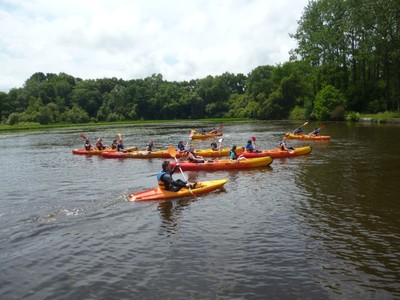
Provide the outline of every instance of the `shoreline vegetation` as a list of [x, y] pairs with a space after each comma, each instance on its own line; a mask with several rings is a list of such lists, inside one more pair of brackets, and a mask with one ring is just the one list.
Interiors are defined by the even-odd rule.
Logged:
[[[208, 122], [216, 124], [225, 124], [231, 122], [251, 120], [254, 119], [242, 118], [217, 118], [215, 119], [206, 119], [188, 120], [184, 119], [180, 120], [145, 120], [125, 121], [103, 122], [73, 123], [63, 123], [42, 125], [38, 123], [27, 123], [15, 125], [0, 125], [0, 133], [5, 132], [34, 131], [61, 128], [77, 128], [99, 126], [121, 126], [132, 125], [143, 126], [150, 123], [167, 123], [180, 122], [185, 123]], [[400, 113], [386, 112], [385, 113], [371, 114], [359, 114], [356, 119], [348, 120], [343, 122], [378, 123], [376, 124], [384, 123], [393, 123], [400, 124]], [[292, 122], [296, 120], [287, 120]]]

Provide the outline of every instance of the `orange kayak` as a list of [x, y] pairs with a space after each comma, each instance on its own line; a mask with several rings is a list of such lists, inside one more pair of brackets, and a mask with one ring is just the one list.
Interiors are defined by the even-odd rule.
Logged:
[[[245, 169], [269, 166], [273, 160], [271, 157], [267, 156], [268, 157], [263, 157], [244, 159], [240, 160], [232, 161], [228, 159], [217, 159], [213, 161], [207, 161], [204, 163], [183, 162], [179, 162], [181, 169], [185, 171], [196, 171], [200, 170], [211, 171], [218, 170]], [[169, 162], [173, 168], [176, 164], [176, 162]]]
[[186, 188], [182, 188], [181, 190], [177, 192], [167, 191], [159, 188], [159, 187], [151, 189], [136, 193], [130, 194], [128, 197], [128, 201], [139, 201], [160, 200], [164, 200], [198, 195], [210, 192], [220, 188], [224, 186], [224, 184], [228, 182], [228, 179], [222, 179], [218, 180], [213, 180], [207, 181], [197, 182], [196, 187], [190, 190]]
[[[118, 152], [114, 151], [112, 152], [106, 151], [100, 154], [104, 157], [109, 158], [171, 158], [170, 154], [169, 154], [168, 150], [158, 150], [154, 151], [140, 151], [122, 152]], [[219, 150], [205, 149], [201, 149], [195, 150], [195, 154], [199, 156], [206, 157], [219, 157], [228, 156], [230, 148], [226, 148]], [[176, 151], [176, 158], [181, 158], [185, 152], [180, 152]], [[244, 151], [244, 147], [238, 147], [236, 151]]]
[[[82, 155], [102, 155], [102, 153], [108, 152], [117, 153], [117, 150], [115, 149], [96, 150], [88, 150], [81, 148], [83, 149], [73, 149], [72, 152], [73, 154]], [[131, 147], [127, 149], [129, 149], [132, 151], [138, 149], [135, 147]]]
[[265, 150], [258, 152], [237, 152], [238, 156], [242, 155], [247, 158], [251, 158], [260, 157], [270, 156], [272, 158], [276, 158], [291, 157], [296, 156], [305, 155], [309, 154], [312, 150], [311, 146], [307, 146], [303, 147], [300, 147], [293, 150], [283, 150], [277, 149]]
[[318, 135], [300, 134], [286, 133], [285, 136], [289, 139], [309, 140], [330, 140], [331, 138], [331, 136]]
[[218, 137], [224, 135], [221, 133], [209, 133], [201, 134], [197, 133], [190, 136], [192, 137], [190, 138], [195, 139], [205, 139], [209, 138]]

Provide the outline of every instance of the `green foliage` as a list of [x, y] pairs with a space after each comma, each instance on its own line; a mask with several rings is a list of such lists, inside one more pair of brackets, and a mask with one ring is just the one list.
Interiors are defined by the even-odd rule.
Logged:
[[306, 108], [301, 107], [299, 106], [295, 106], [290, 113], [289, 118], [291, 120], [304, 120], [308, 119], [309, 116], [307, 112]]
[[347, 121], [355, 122], [359, 121], [361, 116], [360, 113], [352, 111], [347, 113], [345, 118], [346, 118]]
[[361, 117], [366, 118], [371, 118], [379, 120], [391, 119], [400, 118], [400, 113], [398, 112], [394, 112], [384, 111], [386, 112], [382, 112], [375, 114], [362, 114]]
[[332, 86], [328, 85], [319, 92], [318, 93], [315, 99], [314, 106], [313, 116], [319, 120], [323, 120], [338, 119], [341, 109], [340, 107], [345, 107], [345, 99], [343, 94], [339, 90]]

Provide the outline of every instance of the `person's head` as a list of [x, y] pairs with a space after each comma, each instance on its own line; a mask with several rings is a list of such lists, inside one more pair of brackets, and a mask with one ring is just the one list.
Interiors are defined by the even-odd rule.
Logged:
[[170, 167], [170, 162], [168, 161], [164, 161], [162, 164], [162, 169], [164, 172], [169, 171]]
[[282, 140], [284, 142], [286, 142], [287, 138], [285, 135]]
[[114, 138], [113, 143], [117, 143], [117, 140], [115, 139]]
[[151, 139], [149, 142], [149, 145], [153, 145], [153, 141]]
[[233, 145], [232, 148], [232, 150], [236, 150], [237, 146], [235, 145]]
[[248, 144], [252, 144], [252, 140], [248, 140], [247, 142]]
[[183, 141], [182, 140], [178, 142], [180, 143], [177, 144], [183, 144]]
[[100, 142], [102, 142], [102, 138], [100, 136], [97, 141]]

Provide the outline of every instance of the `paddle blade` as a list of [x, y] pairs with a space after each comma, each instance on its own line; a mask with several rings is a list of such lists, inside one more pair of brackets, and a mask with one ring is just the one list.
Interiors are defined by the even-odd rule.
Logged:
[[82, 139], [87, 140], [87, 137], [83, 134], [80, 135]]
[[119, 133], [117, 135], [120, 140], [122, 139], [122, 135], [123, 134]]
[[300, 126], [300, 128], [305, 126], [309, 123], [308, 122], [307, 120], [303, 125]]
[[167, 150], [167, 151], [171, 157], [176, 158], [176, 150], [174, 146], [172, 145], [170, 145]]
[[220, 138], [219, 141], [219, 143], [222, 143], [222, 140], [224, 139]]

